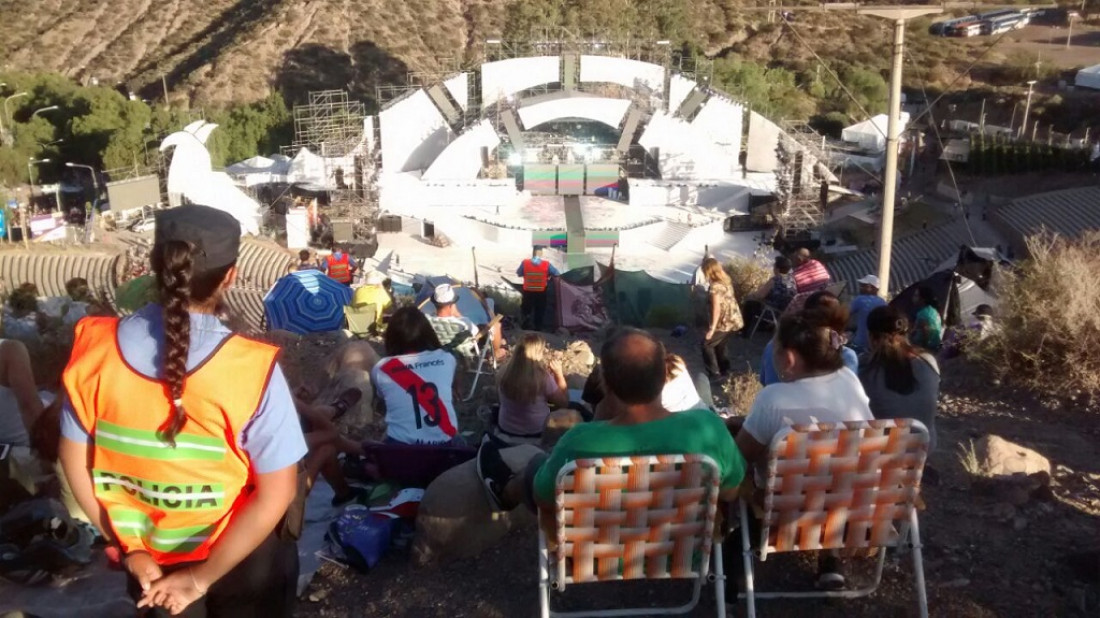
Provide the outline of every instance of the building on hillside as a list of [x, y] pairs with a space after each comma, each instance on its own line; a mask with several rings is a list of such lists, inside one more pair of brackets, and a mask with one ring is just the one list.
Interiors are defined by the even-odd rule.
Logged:
[[994, 211], [990, 218], [991, 222], [1006, 238], [1011, 247], [1018, 256], [1026, 255], [1026, 238], [1046, 230], [1074, 239], [1087, 231], [1100, 229], [1100, 185], [1042, 193], [1018, 199]]

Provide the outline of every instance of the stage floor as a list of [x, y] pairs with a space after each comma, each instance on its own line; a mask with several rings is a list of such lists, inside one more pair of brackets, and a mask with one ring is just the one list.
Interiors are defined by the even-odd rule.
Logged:
[[[560, 196], [522, 196], [517, 206], [494, 208], [463, 208], [463, 214], [494, 225], [533, 230], [559, 230], [565, 228], [564, 198]], [[667, 209], [640, 209], [625, 203], [594, 196], [579, 196], [585, 229], [592, 230], [626, 229], [660, 221], [667, 218], [675, 218], [676, 209], [669, 209], [668, 217], [658, 215], [657, 210], [663, 211]]]

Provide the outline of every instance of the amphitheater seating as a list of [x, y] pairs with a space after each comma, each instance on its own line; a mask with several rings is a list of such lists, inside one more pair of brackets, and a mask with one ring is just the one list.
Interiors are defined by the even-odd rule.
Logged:
[[65, 283], [73, 278], [80, 277], [86, 279], [93, 292], [113, 301], [118, 279], [116, 270], [120, 262], [120, 255], [111, 253], [39, 252], [34, 253], [15, 251], [5, 253], [0, 260], [0, 281], [3, 289], [9, 291], [26, 282], [35, 282], [41, 296], [66, 296]]

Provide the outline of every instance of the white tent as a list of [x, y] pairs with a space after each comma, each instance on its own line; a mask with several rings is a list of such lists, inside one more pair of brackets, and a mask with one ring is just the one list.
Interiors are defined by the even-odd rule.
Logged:
[[290, 168], [287, 174], [287, 181], [292, 184], [307, 184], [323, 186], [327, 186], [324, 159], [303, 147], [290, 162]]
[[[857, 144], [862, 149], [878, 152], [885, 150], [888, 121], [888, 115], [881, 114], [869, 119], [843, 129], [842, 134], [843, 141]], [[908, 112], [901, 112], [899, 134], [904, 131], [910, 117]]]
[[233, 175], [243, 175], [251, 173], [255, 173], [272, 172], [275, 165], [275, 161], [266, 157], [260, 156], [253, 157], [226, 167], [226, 172]]
[[1100, 64], [1084, 68], [1077, 72], [1075, 82], [1076, 87], [1082, 87], [1094, 89], [1100, 89]]

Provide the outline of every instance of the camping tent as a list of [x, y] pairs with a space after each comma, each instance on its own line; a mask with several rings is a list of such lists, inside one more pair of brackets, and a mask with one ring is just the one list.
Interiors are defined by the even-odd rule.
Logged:
[[[860, 148], [871, 151], [880, 152], [885, 149], [888, 120], [888, 116], [884, 114], [879, 114], [870, 119], [857, 123], [842, 130], [842, 141], [858, 144]], [[901, 112], [899, 134], [903, 133], [909, 119], [909, 112]]]
[[1077, 72], [1074, 86], [1100, 90], [1100, 64], [1081, 69]]
[[427, 315], [435, 315], [435, 308], [430, 299], [436, 286], [443, 284], [451, 284], [455, 290], [457, 307], [462, 316], [467, 317], [476, 324], [481, 325], [487, 324], [491, 318], [491, 309], [483, 295], [477, 290], [465, 286], [459, 281], [447, 276], [431, 276], [426, 278], [416, 298], [416, 305]]
[[975, 248], [963, 246], [956, 257], [941, 265], [928, 277], [911, 285], [895, 296], [890, 304], [911, 318], [917, 313], [913, 295], [921, 285], [932, 288], [938, 301], [937, 309], [944, 318], [945, 326], [953, 326], [964, 323], [978, 305], [987, 304], [996, 307], [997, 303], [996, 292], [1001, 279], [1001, 269], [1007, 267], [1008, 263], [1001, 260], [996, 250], [987, 248]]

